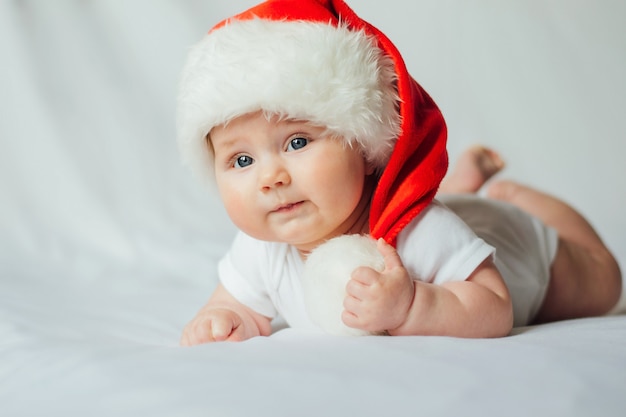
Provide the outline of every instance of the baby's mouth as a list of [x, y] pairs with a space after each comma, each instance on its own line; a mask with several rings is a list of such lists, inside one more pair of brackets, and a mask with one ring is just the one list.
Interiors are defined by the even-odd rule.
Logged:
[[292, 211], [296, 209], [303, 204], [303, 200], [295, 203], [289, 203], [281, 205], [272, 211], [272, 212], [277, 213], [284, 213]]

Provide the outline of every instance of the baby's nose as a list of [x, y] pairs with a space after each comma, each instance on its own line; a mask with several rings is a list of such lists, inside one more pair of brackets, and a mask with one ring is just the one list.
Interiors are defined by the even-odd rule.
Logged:
[[267, 167], [263, 169], [263, 173], [261, 175], [261, 188], [264, 190], [269, 190], [278, 187], [284, 186], [289, 184], [291, 180], [288, 170], [281, 164], [272, 164]]

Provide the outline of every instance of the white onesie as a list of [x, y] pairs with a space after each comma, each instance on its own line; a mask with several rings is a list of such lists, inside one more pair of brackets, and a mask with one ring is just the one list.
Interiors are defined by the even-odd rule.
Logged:
[[491, 199], [482, 198], [473, 194], [440, 194], [436, 197], [467, 223], [474, 232], [487, 243], [496, 248], [495, 263], [508, 287], [513, 303], [515, 326], [523, 326], [532, 322], [542, 304], [550, 279], [550, 269], [556, 253], [558, 244], [558, 233], [536, 218], [510, 204]]
[[[516, 326], [527, 324], [536, 312], [543, 298], [548, 280], [549, 265], [556, 249], [556, 236], [538, 222], [518, 210], [476, 197], [464, 196], [446, 197], [442, 199], [462, 217], [467, 216], [474, 231], [452, 211], [438, 201], [434, 201], [399, 234], [397, 242], [397, 250], [405, 266], [413, 278], [438, 284], [450, 281], [461, 281], [467, 279], [480, 263], [497, 250], [496, 262], [513, 295]], [[305, 308], [300, 280], [304, 264], [296, 248], [287, 244], [259, 241], [239, 231], [230, 250], [219, 263], [218, 272], [222, 284], [237, 300], [266, 317], [273, 318], [280, 314], [291, 327], [318, 331], [317, 326], [310, 321]], [[535, 248], [538, 241], [545, 243], [541, 248]], [[488, 227], [492, 222], [506, 224]], [[544, 271], [541, 277], [534, 272]], [[514, 220], [517, 226], [508, 224]], [[502, 257], [512, 257], [508, 261]]]

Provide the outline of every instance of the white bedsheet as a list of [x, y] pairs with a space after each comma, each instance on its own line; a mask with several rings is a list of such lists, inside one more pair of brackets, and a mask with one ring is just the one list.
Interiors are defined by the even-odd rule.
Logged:
[[[305, 334], [286, 328], [267, 338], [258, 338], [239, 344], [219, 344], [183, 349], [175, 346], [181, 327], [198, 300], [189, 287], [179, 287], [170, 282], [116, 289], [102, 283], [87, 285], [69, 279], [62, 285], [24, 277], [22, 281], [3, 286], [0, 304], [14, 315], [2, 328], [0, 402], [5, 416], [170, 416], [284, 416], [471, 415], [622, 416], [624, 411], [626, 316], [571, 321], [515, 330], [511, 337], [493, 340], [470, 340], [436, 337], [378, 337], [346, 338]], [[17, 295], [30, 295], [26, 300]]]
[[[205, 301], [217, 282], [215, 265], [235, 232], [215, 197], [195, 183], [179, 163], [173, 135], [177, 77], [187, 48], [217, 21], [256, 2], [250, 1], [132, 1], [0, 1], [0, 380], [0, 416], [370, 416], [403, 415], [454, 416], [625, 416], [626, 408], [626, 314], [516, 329], [510, 337], [490, 341], [432, 337], [385, 337], [343, 338], [304, 334], [288, 328], [244, 343], [178, 348], [181, 329]], [[449, 124], [451, 160], [465, 147], [478, 141], [496, 147], [509, 163], [504, 176], [516, 178], [566, 198], [590, 218], [623, 266], [626, 259], [625, 175], [626, 101], [626, 4], [618, 1], [514, 0], [505, 2], [449, 0], [401, 1], [352, 0], [353, 9], [387, 33], [404, 54], [410, 70], [441, 106]]]

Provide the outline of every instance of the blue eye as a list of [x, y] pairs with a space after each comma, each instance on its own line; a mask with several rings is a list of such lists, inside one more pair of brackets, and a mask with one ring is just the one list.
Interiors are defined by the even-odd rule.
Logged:
[[298, 137], [291, 139], [288, 146], [288, 150], [298, 150], [303, 148], [308, 145], [309, 140], [305, 138], [301, 137]]
[[234, 166], [237, 168], [242, 168], [246, 167], [250, 165], [255, 161], [252, 157], [245, 155], [241, 155], [236, 158], [234, 162]]

